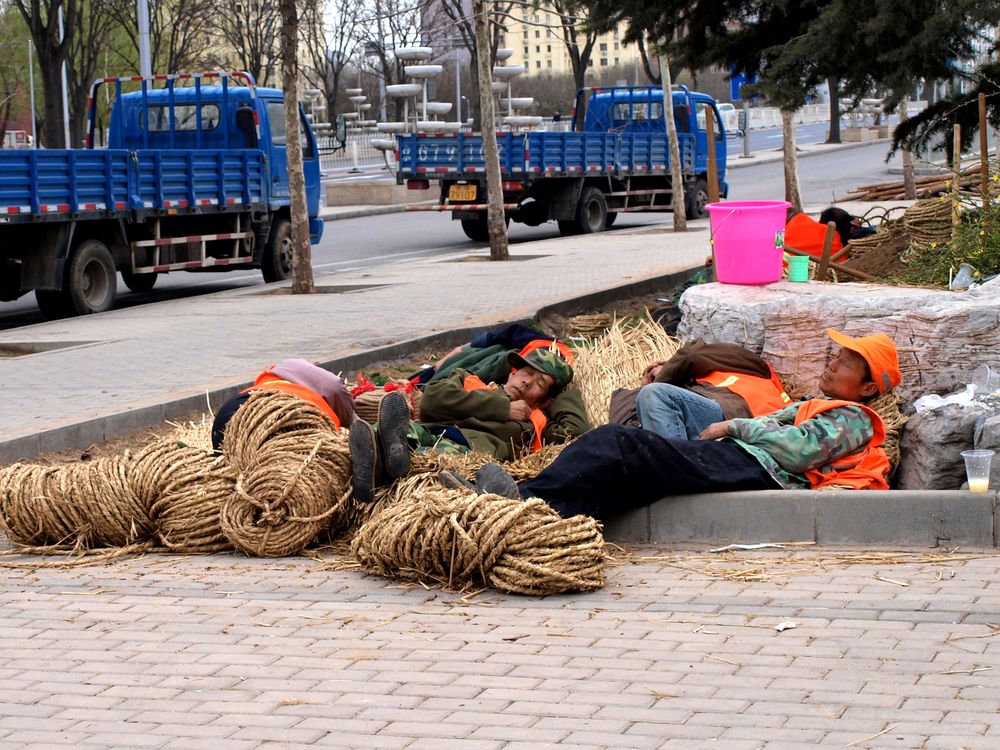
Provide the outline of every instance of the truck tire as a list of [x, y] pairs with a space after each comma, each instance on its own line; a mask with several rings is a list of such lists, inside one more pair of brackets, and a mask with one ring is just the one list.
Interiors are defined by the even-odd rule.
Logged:
[[149, 273], [134, 273], [128, 270], [122, 270], [121, 275], [124, 283], [130, 291], [138, 293], [148, 292], [152, 290], [155, 284], [159, 274], [155, 272]]
[[603, 232], [607, 225], [608, 209], [606, 200], [602, 192], [597, 187], [585, 187], [582, 192], [577, 207], [576, 223], [577, 233], [584, 234]]
[[690, 184], [690, 189], [686, 190], [685, 195], [685, 210], [687, 219], [701, 219], [709, 215], [705, 207], [709, 201], [707, 189], [707, 179], [699, 177], [694, 182]]
[[489, 242], [489, 233], [487, 213], [483, 211], [480, 215], [473, 219], [461, 219], [462, 228], [466, 236], [471, 240], [479, 242]]
[[285, 219], [279, 219], [272, 225], [268, 241], [263, 253], [261, 264], [262, 275], [266, 283], [286, 280], [292, 276], [293, 249], [291, 223]]
[[67, 267], [64, 293], [71, 314], [80, 315], [102, 312], [111, 309], [114, 305], [117, 293], [117, 274], [111, 253], [103, 242], [96, 240], [87, 240], [75, 249]]

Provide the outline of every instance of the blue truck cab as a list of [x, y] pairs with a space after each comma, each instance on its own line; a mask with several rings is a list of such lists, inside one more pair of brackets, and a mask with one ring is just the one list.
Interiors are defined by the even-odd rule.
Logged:
[[[104, 311], [114, 306], [118, 272], [132, 291], [150, 291], [159, 274], [174, 271], [223, 271], [240, 267], [259, 267], [266, 282], [290, 278], [292, 266], [291, 221], [283, 95], [279, 89], [257, 88], [248, 73], [208, 73], [101, 79], [92, 88], [86, 149], [0, 150], [0, 300], [13, 300], [33, 289], [42, 314], [54, 318]], [[310, 239], [318, 243], [323, 227], [319, 214], [320, 169], [316, 140], [300, 107], [299, 123]], [[95, 148], [100, 86], [114, 87], [114, 100], [109, 119], [107, 148]]]
[[[504, 210], [507, 220], [534, 226], [554, 219], [563, 235], [598, 232], [612, 225], [620, 213], [672, 211], [674, 189], [682, 190], [687, 218], [704, 218], [709, 197], [708, 181], [714, 171], [720, 197], [727, 197], [725, 131], [713, 97], [679, 86], [673, 92], [674, 117], [677, 130], [683, 185], [673, 186], [669, 142], [663, 114], [663, 92], [659, 86], [588, 87], [577, 92], [571, 132], [505, 129], [497, 133]], [[435, 210], [448, 211], [471, 240], [484, 241], [488, 238], [485, 166], [481, 134], [419, 132], [397, 135], [397, 181], [413, 189], [429, 189], [431, 180], [439, 182], [440, 198]], [[709, 170], [711, 145], [714, 149], [715, 170]], [[706, 125], [712, 122], [714, 136], [710, 145]]]

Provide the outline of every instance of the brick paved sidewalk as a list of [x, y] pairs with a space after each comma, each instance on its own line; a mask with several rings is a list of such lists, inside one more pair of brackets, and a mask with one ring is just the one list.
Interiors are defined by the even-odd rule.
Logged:
[[[962, 561], [847, 565], [837, 558], [852, 551], [824, 549], [736, 553], [720, 560], [706, 552], [638, 550], [656, 560], [610, 568], [607, 588], [594, 594], [536, 599], [485, 592], [471, 597], [392, 582], [350, 570], [330, 570], [314, 560], [155, 555], [72, 569], [5, 569], [0, 588], [0, 748], [46, 747], [252, 748], [305, 747], [370, 748], [724, 748], [728, 750], [826, 747], [980, 749], [1000, 747], [1000, 556], [990, 552]], [[760, 569], [759, 583], [720, 577]], [[796, 623], [795, 629], [774, 630], [783, 620]], [[714, 576], [699, 571], [712, 557]]]

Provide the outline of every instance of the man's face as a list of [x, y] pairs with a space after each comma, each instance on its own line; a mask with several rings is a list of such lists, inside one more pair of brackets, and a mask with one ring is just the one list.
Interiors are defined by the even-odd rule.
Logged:
[[529, 367], [524, 367], [511, 374], [503, 387], [505, 392], [512, 401], [523, 400], [532, 408], [536, 408], [547, 399], [550, 390], [554, 382], [552, 376]]
[[877, 385], [869, 379], [867, 363], [861, 355], [849, 349], [841, 348], [829, 362], [819, 381], [820, 390], [828, 397], [849, 401], [860, 401], [878, 393]]

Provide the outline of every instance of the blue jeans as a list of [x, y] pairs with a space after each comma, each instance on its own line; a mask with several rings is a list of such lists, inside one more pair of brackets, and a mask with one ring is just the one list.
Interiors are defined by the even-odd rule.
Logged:
[[724, 417], [721, 407], [714, 401], [680, 387], [664, 383], [652, 383], [642, 387], [637, 395], [636, 408], [642, 428], [665, 438], [684, 439], [695, 440], [706, 427], [713, 423], [723, 421]]

